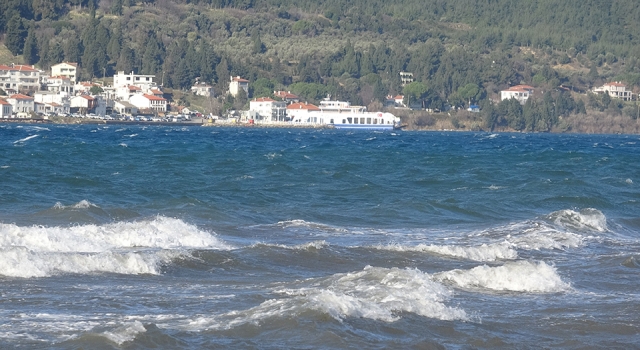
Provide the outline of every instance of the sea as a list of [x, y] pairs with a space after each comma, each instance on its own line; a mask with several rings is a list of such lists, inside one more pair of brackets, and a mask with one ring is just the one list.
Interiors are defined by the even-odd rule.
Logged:
[[640, 135], [533, 134], [520, 133], [381, 131], [286, 128], [173, 126], [0, 124], [0, 349], [491, 349], [588, 348], [631, 349], [640, 347]]

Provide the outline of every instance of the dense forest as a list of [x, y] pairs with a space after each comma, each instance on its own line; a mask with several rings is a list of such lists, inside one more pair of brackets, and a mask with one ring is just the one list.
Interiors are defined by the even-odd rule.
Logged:
[[[503, 128], [532, 131], [548, 131], [559, 124], [563, 116], [596, 112], [637, 118], [636, 106], [585, 92], [608, 80], [623, 81], [631, 90], [640, 84], [640, 5], [626, 0], [588, 0], [577, 2], [558, 0], [513, 1], [509, 0], [315, 0], [182, 0], [150, 0], [142, 2], [134, 0], [0, 0], [0, 27], [6, 48], [27, 63], [47, 69], [53, 64], [64, 61], [80, 62], [82, 79], [102, 78], [118, 71], [154, 74], [164, 87], [187, 91], [196, 80], [213, 84], [218, 94], [226, 90], [231, 75], [251, 80], [250, 95], [224, 99], [222, 109], [241, 108], [249, 97], [271, 96], [274, 90], [287, 89], [313, 103], [329, 95], [335, 98], [381, 109], [387, 95], [404, 94], [407, 103], [438, 111], [450, 106], [464, 109], [470, 104], [482, 105], [482, 129]], [[500, 90], [521, 83], [534, 86], [538, 94], [524, 106], [508, 101], [495, 104]], [[415, 82], [402, 86], [399, 72], [412, 72]]]

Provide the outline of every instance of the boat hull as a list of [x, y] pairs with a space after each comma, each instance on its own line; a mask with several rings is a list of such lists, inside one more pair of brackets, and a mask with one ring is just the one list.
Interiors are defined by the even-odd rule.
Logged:
[[392, 130], [394, 129], [394, 125], [390, 124], [332, 124], [334, 128], [339, 129], [362, 130]]

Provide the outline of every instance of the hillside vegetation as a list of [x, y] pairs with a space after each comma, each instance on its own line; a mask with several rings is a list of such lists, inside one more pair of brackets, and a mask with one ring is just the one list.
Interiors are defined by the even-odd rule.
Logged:
[[[214, 114], [245, 105], [248, 97], [270, 96], [274, 90], [289, 90], [314, 103], [327, 96], [380, 109], [387, 95], [404, 94], [406, 102], [437, 111], [449, 105], [455, 109], [446, 116], [429, 117], [437, 121], [445, 117], [452, 128], [471, 128], [538, 131], [579, 130], [574, 122], [588, 119], [570, 116], [588, 115], [594, 118], [620, 117], [625, 123], [636, 124], [637, 109], [634, 103], [624, 103], [585, 93], [590, 89], [607, 81], [621, 81], [634, 90], [640, 82], [640, 5], [625, 0], [572, 2], [560, 0], [515, 1], [507, 0], [350, 0], [302, 1], [286, 0], [138, 1], [132, 0], [0, 0], [0, 30], [4, 35], [4, 43], [16, 60], [46, 68], [61, 61], [80, 62], [83, 79], [100, 78], [118, 71], [152, 74], [169, 90], [185, 91], [196, 81], [211, 83], [219, 94], [227, 90], [229, 76], [240, 76], [251, 81], [250, 96], [228, 97], [204, 103]], [[500, 90], [516, 84], [527, 84], [536, 87], [537, 95], [525, 107], [507, 103], [491, 104], [490, 99], [497, 99]], [[423, 116], [401, 112], [417, 129], [441, 124], [419, 121]], [[480, 104], [483, 111], [478, 117], [457, 113], [455, 108], [462, 109], [473, 103]], [[415, 82], [402, 87], [399, 72], [412, 72]], [[175, 93], [185, 105], [190, 100], [188, 94]]]

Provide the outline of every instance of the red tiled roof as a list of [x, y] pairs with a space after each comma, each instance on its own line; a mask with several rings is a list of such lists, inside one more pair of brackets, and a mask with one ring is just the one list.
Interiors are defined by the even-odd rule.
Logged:
[[403, 100], [404, 98], [404, 96], [402, 95], [398, 95], [393, 98], [396, 100]]
[[150, 100], [163, 101], [167, 101], [164, 98], [153, 95], [143, 94], [144, 97]]
[[10, 103], [2, 99], [0, 99], [0, 105], [11, 105]]
[[130, 85], [128, 87], [129, 90], [134, 91], [140, 91], [141, 89], [141, 88], [136, 86]]
[[39, 71], [33, 67], [34, 66], [22, 65], [14, 65], [13, 67], [5, 65], [0, 65], [0, 70], [4, 70], [23, 71], [30, 71], [32, 72]]
[[12, 95], [8, 98], [17, 99], [22, 99], [20, 100], [29, 99], [34, 99], [31, 97], [26, 95], [20, 94], [15, 94], [13, 95]]
[[232, 80], [236, 82], [247, 82], [247, 83], [250, 81], [242, 78], [241, 79], [238, 75], [238, 77], [233, 77], [233, 79]]
[[611, 86], [622, 87], [626, 87], [626, 85], [618, 82], [610, 82], [603, 85], [606, 86]]
[[289, 110], [301, 109], [305, 109], [311, 111], [319, 111], [320, 109], [316, 106], [312, 104], [302, 103], [294, 103], [287, 106], [288, 111]]
[[286, 99], [297, 99], [300, 98], [296, 95], [286, 91], [277, 91], [274, 95], [281, 98]]
[[268, 97], [260, 97], [262, 98], [257, 98], [252, 101], [254, 102], [274, 102], [276, 101]]
[[530, 86], [526, 85], [517, 85], [502, 91], [530, 91], [534, 90], [534, 88]]
[[80, 97], [82, 97], [90, 101], [96, 99], [88, 95], [80, 95]]
[[53, 66], [56, 66], [62, 64], [67, 64], [73, 66], [77, 68], [78, 64], [79, 63], [73, 62], [62, 62]]

